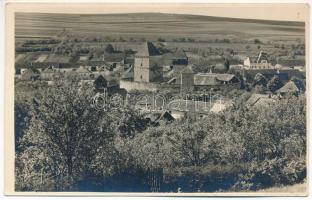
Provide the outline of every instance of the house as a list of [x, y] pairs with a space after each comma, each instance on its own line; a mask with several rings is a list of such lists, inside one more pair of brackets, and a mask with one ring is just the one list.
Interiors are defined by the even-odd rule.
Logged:
[[95, 89], [99, 91], [104, 91], [108, 86], [108, 81], [101, 75], [99, 76], [98, 76], [94, 82], [93, 81]]
[[124, 51], [125, 57], [124, 62], [125, 64], [134, 65], [134, 60], [136, 52], [131, 49], [126, 50]]
[[193, 100], [178, 99], [176, 100], [170, 101], [167, 106], [168, 110], [170, 110], [173, 117], [176, 119], [183, 118], [181, 117], [188, 116], [193, 117], [207, 115], [207, 113], [209, 113], [211, 106], [211, 105], [209, 102]]
[[233, 74], [228, 74], [210, 73], [199, 73], [194, 75], [194, 85], [197, 86], [201, 87], [202, 86], [212, 86], [227, 85], [231, 85], [236, 84], [240, 85], [240, 82], [238, 78]]
[[74, 63], [74, 58], [66, 55], [55, 54], [51, 54], [41, 62], [36, 62], [32, 64], [37, 68], [44, 68], [52, 66], [59, 68], [67, 68], [71, 67], [71, 64]]
[[26, 81], [32, 81], [39, 80], [40, 78], [40, 73], [37, 69], [31, 68], [27, 69], [26, 72], [25, 70], [23, 74], [21, 74], [20, 79]]
[[249, 70], [258, 69], [274, 69], [275, 67], [270, 63], [268, 59], [268, 55], [265, 53], [261, 51], [257, 57], [249, 57], [245, 58], [244, 63], [244, 68]]
[[163, 54], [163, 66], [164, 70], [174, 70], [180, 68], [180, 69], [183, 68], [188, 65], [188, 57], [187, 57], [185, 52], [181, 49], [176, 49], [176, 50], [172, 52], [168, 52]]
[[194, 71], [192, 70], [192, 66], [189, 65], [182, 70], [180, 72], [179, 80], [177, 81], [180, 81], [180, 85], [182, 90], [185, 89], [189, 90], [193, 90], [194, 88]]
[[113, 53], [104, 52], [104, 59], [105, 63], [109, 64], [113, 66], [115, 66], [117, 64], [124, 64], [124, 57], [125, 57], [123, 52], [111, 52]]
[[303, 66], [294, 66], [294, 70], [297, 70], [303, 72], [305, 71], [305, 67]]
[[134, 68], [134, 81], [139, 82], [151, 82], [155, 81], [160, 78], [161, 78], [162, 73], [162, 57], [160, 53], [156, 47], [150, 42], [146, 42], [140, 47], [135, 55]]
[[228, 108], [233, 106], [233, 102], [230, 100], [216, 100], [213, 104], [210, 110], [210, 112], [217, 113], [219, 113], [223, 111]]
[[79, 66], [79, 68], [76, 68], [72, 70], [73, 72], [74, 73], [80, 77], [78, 78], [84, 79], [88, 79], [93, 78], [92, 75], [92, 73], [87, 67], [83, 66]]
[[134, 67], [132, 66], [126, 70], [122, 73], [122, 78], [125, 79], [133, 79], [134, 75]]
[[51, 66], [47, 67], [48, 68], [42, 70], [41, 75], [41, 79], [44, 80], [50, 80], [55, 76], [57, 72], [57, 68], [53, 66]]
[[302, 82], [298, 80], [292, 80], [288, 82], [287, 82], [284, 86], [277, 90], [275, 93], [279, 94], [283, 96], [288, 95], [297, 95], [301, 92], [304, 91], [304, 86]]
[[278, 97], [276, 96], [272, 96], [268, 94], [252, 94], [250, 98], [247, 100], [246, 105], [248, 107], [258, 107], [269, 106], [273, 105], [278, 101]]
[[167, 123], [175, 120], [176, 119], [172, 116], [170, 111], [163, 111], [165, 112], [160, 113], [162, 112], [155, 112], [146, 114], [144, 117], [148, 123], [152, 124], [153, 125], [159, 125], [160, 121], [165, 122]]

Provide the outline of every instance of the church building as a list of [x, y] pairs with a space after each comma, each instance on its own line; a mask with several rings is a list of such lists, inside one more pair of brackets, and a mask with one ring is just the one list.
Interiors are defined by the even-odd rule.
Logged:
[[159, 80], [162, 76], [162, 57], [160, 53], [156, 47], [150, 42], [145, 42], [137, 52], [135, 55], [134, 62], [134, 81], [137, 82], [151, 82]]

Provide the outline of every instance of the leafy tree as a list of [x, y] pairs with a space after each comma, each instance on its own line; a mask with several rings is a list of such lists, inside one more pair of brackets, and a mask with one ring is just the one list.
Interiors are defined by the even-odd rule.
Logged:
[[261, 44], [262, 43], [259, 39], [255, 39], [254, 42], [256, 44]]
[[253, 82], [252, 86], [253, 85], [254, 88], [257, 84], [258, 85], [265, 87], [267, 86], [267, 80], [264, 75], [260, 74], [262, 73], [257, 73], [254, 78]]
[[[113, 134], [109, 125], [109, 119], [105, 118], [106, 112], [94, 106], [93, 99], [94, 93], [92, 89], [77, 86], [79, 82], [74, 78], [69, 80], [58, 80], [55, 85], [45, 91], [38, 106], [33, 106], [30, 111], [31, 115], [31, 119], [25, 135], [22, 140], [20, 146], [24, 149], [17, 159], [19, 163], [23, 163], [18, 166], [20, 173], [26, 172], [25, 166], [30, 165], [33, 160], [23, 159], [35, 150], [43, 153], [42, 157], [35, 158], [49, 159], [51, 165], [47, 172], [43, 168], [44, 164], [41, 166], [33, 165], [33, 171], [43, 170], [43, 172], [52, 176], [59, 176], [66, 177], [66, 183], [70, 185], [75, 181], [82, 177], [85, 171], [99, 147], [108, 143]], [[37, 185], [33, 183], [32, 190], [38, 190]], [[45, 188], [46, 191], [54, 188]], [[62, 172], [58, 171], [62, 168]]]
[[166, 40], [160, 37], [156, 40], [158, 40], [158, 42], [166, 42]]
[[114, 51], [114, 49], [112, 45], [110, 44], [108, 44], [105, 49], [105, 52], [109, 53], [113, 53]]
[[273, 78], [272, 76], [272, 79], [268, 81], [267, 86], [268, 90], [272, 92], [274, 92], [280, 88], [282, 87], [282, 83], [279, 78], [278, 76], [274, 76]]

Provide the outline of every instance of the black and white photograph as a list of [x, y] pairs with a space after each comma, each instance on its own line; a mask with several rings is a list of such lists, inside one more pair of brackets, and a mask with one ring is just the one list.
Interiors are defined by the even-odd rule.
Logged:
[[57, 192], [111, 194], [184, 195], [235, 194], [303, 196], [307, 195], [307, 94], [308, 83], [307, 21], [310, 8], [305, 4], [180, 4], [103, 4], [96, 8], [88, 5], [61, 10], [62, 6], [44, 5], [15, 10], [13, 14], [14, 30], [12, 46], [14, 50], [14, 62], [11, 67], [15, 74], [6, 74], [12, 82], [13, 127], [9, 137], [13, 140], [11, 149], [13, 192], [25, 195], [29, 192]]

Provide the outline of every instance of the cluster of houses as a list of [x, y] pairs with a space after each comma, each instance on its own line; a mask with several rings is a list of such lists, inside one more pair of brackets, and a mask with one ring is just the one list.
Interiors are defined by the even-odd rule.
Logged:
[[189, 90], [195, 90], [203, 88], [208, 89], [223, 87], [232, 87], [240, 88], [240, 81], [234, 74], [204, 73], [194, 73], [192, 68], [184, 51], [178, 50], [174, 52], [166, 53], [162, 55], [154, 45], [153, 43], [149, 42], [143, 44], [141, 49], [138, 50], [134, 57], [134, 61], [133, 74], [122, 80], [120, 80], [120, 87], [126, 89], [127, 91], [136, 90], [143, 90], [156, 91], [164, 88], [168, 89]]
[[[145, 42], [136, 50], [117, 51], [109, 44], [103, 53], [96, 53], [91, 56], [87, 55], [81, 55], [72, 65], [72, 60], [63, 56], [53, 55], [42, 55], [35, 59], [36, 60], [26, 67], [21, 67], [17, 68], [15, 77], [19, 81], [34, 81], [38, 80], [53, 84], [54, 77], [61, 74], [68, 75], [73, 75], [80, 78], [82, 84], [93, 84], [99, 82], [104, 83], [103, 87], [118, 87], [129, 92], [136, 91], [157, 91], [166, 89], [174, 92], [203, 90], [207, 91], [218, 90], [225, 88], [234, 88], [239, 89], [241, 86], [241, 81], [235, 74], [221, 73], [195, 73], [190, 64], [188, 58], [183, 50], [179, 49], [169, 52], [161, 53], [152, 42]], [[178, 108], [173, 106], [172, 102], [169, 103], [165, 110], [161, 110], [153, 117], [149, 116], [152, 123], [157, 123], [157, 120], [164, 117], [171, 119], [169, 115], [174, 118], [179, 118], [187, 113], [192, 115], [201, 117], [210, 112], [219, 112], [229, 107], [233, 104], [231, 100], [213, 101], [207, 108], [207, 102], [182, 99], [178, 104], [185, 105]], [[281, 67], [270, 63], [267, 56], [268, 55], [261, 51], [257, 57], [247, 57], [242, 65], [244, 69], [252, 71], [257, 70], [271, 70], [278, 71]], [[269, 103], [276, 101], [275, 97], [259, 94], [250, 98], [248, 105], [252, 106], [260, 104], [264, 102]], [[278, 93], [282, 94], [291, 90], [293, 92], [300, 92], [299, 88], [290, 82], [283, 87], [279, 89]]]

